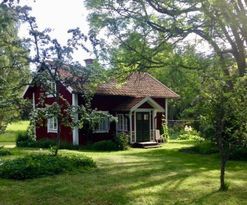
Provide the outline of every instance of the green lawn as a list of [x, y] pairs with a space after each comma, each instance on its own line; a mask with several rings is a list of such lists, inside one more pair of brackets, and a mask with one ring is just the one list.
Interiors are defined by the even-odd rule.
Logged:
[[[218, 192], [218, 160], [216, 156], [204, 156], [192, 154], [186, 154], [178, 152], [178, 148], [189, 145], [176, 142], [172, 142], [157, 149], [133, 149], [121, 152], [94, 152], [62, 151], [68, 154], [74, 152], [83, 153], [94, 158], [98, 166], [96, 170], [86, 171], [81, 170], [55, 176], [23, 181], [17, 181], [0, 179], [0, 205], [15, 204], [96, 204], [102, 205], [107, 204], [131, 204], [135, 205], [152, 204], [222, 204], [227, 205], [242, 204], [246, 204], [247, 198], [247, 163], [241, 162], [229, 162], [226, 175], [227, 179], [230, 184], [230, 188], [228, 192]], [[15, 148], [15, 152], [20, 155], [26, 154], [32, 152], [45, 152], [44, 150], [20, 149]]]
[[[0, 179], [0, 205], [29, 204], [42, 204], [46, 205], [53, 204], [65, 205], [70, 204], [112, 205], [125, 204], [136, 205], [183, 204], [202, 204], [209, 205], [213, 204], [232, 205], [246, 204], [247, 198], [247, 162], [228, 162], [227, 167], [226, 179], [230, 184], [230, 188], [228, 192], [218, 192], [219, 180], [219, 161], [216, 155], [210, 155], [206, 156], [194, 154], [186, 154], [178, 151], [179, 148], [192, 145], [190, 143], [175, 141], [171, 141], [160, 148], [152, 149], [131, 149], [127, 151], [115, 152], [97, 152], [61, 150], [64, 154], [79, 153], [92, 157], [96, 161], [98, 168], [86, 171], [83, 169], [55, 176], [23, 181], [19, 181]], [[47, 152], [47, 150], [37, 149], [27, 149], [13, 148], [14, 156], [2, 157], [4, 159], [18, 157], [33, 152]]]
[[1, 134], [0, 135], [0, 146], [3, 145], [15, 145], [16, 137], [17, 137], [17, 133], [20, 132], [27, 130], [28, 124], [29, 126], [29, 121], [17, 121], [19, 122], [15, 122], [8, 125], [5, 133]]

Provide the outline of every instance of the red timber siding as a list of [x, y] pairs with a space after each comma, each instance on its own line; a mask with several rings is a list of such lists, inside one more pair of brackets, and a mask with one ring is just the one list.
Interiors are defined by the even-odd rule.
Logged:
[[160, 130], [161, 130], [162, 124], [162, 114], [164, 113], [159, 113], [161, 112], [157, 113], [156, 117], [157, 127], [156, 128]]
[[[91, 107], [100, 111], [109, 111], [109, 114], [116, 115], [116, 113], [122, 113], [124, 114], [129, 112], [116, 111], [114, 108], [120, 104], [126, 101], [131, 99], [133, 97], [123, 96], [96, 95], [92, 99]], [[79, 144], [85, 144], [88, 142], [94, 142], [102, 140], [112, 139], [116, 134], [116, 123], [111, 121], [109, 133], [89, 133], [89, 130], [85, 124], [84, 128], [79, 130]], [[41, 125], [36, 127], [36, 133], [37, 139], [45, 139], [43, 138], [56, 139], [56, 133], [47, 133], [47, 123], [45, 119], [39, 124]], [[32, 93], [35, 92], [35, 103], [37, 108], [39, 100], [42, 93], [40, 89], [36, 87], [30, 87], [27, 91], [24, 97], [27, 98], [32, 99]], [[61, 125], [61, 140], [67, 142], [72, 143], [72, 129], [68, 127]], [[67, 100], [70, 105], [72, 104], [72, 94], [61, 84], [60, 92], [63, 97]], [[162, 113], [157, 113], [156, 119], [157, 125], [157, 129], [161, 129], [162, 121]], [[165, 108], [165, 98], [153, 98], [158, 104]], [[82, 97], [79, 94], [78, 99], [78, 104], [81, 105], [85, 103]], [[54, 102], [54, 98], [47, 98], [45, 101], [46, 104], [51, 104]], [[153, 108], [147, 103], [145, 103], [139, 107], [142, 108]], [[132, 127], [134, 130], [134, 115], [132, 115]], [[64, 102], [61, 102], [62, 106], [66, 106]]]
[[123, 96], [117, 96], [99, 95], [95, 95], [92, 101], [92, 108], [97, 108], [99, 110], [105, 111], [112, 110], [120, 104], [132, 98], [133, 97]]
[[[158, 112], [156, 116], [157, 127], [156, 128], [160, 130], [161, 130], [162, 126], [162, 120], [163, 116], [161, 116], [165, 113]], [[166, 99], [164, 98], [153, 98], [161, 107], [165, 109], [165, 103]]]
[[[114, 116], [116, 115], [116, 111], [113, 111], [114, 107], [115, 107], [127, 99], [131, 98], [130, 97], [124, 96], [111, 96], [99, 95], [95, 95], [92, 100], [91, 103], [92, 109], [96, 109], [100, 111], [107, 111]], [[79, 143], [81, 144], [85, 144], [88, 142], [94, 142], [98, 141], [103, 140], [113, 139], [116, 134], [116, 123], [114, 122], [110, 122], [110, 128], [108, 133], [90, 133], [87, 131], [88, 129], [87, 125], [83, 128], [79, 130]], [[79, 105], [84, 104], [84, 102], [83, 98], [79, 95], [78, 99], [78, 103]]]
[[[56, 139], [56, 133], [48, 133], [47, 130], [47, 120], [44, 119], [36, 124], [36, 134], [37, 140], [44, 139]], [[41, 105], [39, 105], [40, 100], [43, 91], [38, 87], [30, 87], [26, 93], [24, 97], [32, 100], [32, 93], [35, 92], [35, 106], [37, 107], [41, 107]], [[63, 125], [61, 125], [61, 141], [65, 141], [66, 142], [71, 143], [73, 142], [72, 135], [72, 129]], [[72, 103], [72, 95], [66, 88], [66, 87], [61, 84], [60, 85], [60, 93], [67, 102], [71, 105]], [[46, 105], [50, 105], [56, 100], [52, 97], [50, 97], [45, 99], [45, 103]], [[65, 109], [67, 106], [65, 101], [60, 100], [60, 105], [62, 105], [62, 109]]]
[[[117, 96], [99, 95], [95, 95], [91, 103], [92, 108], [101, 111], [109, 111], [109, 114], [116, 115], [116, 113], [119, 113], [128, 114], [128, 112], [118, 111], [117, 112], [114, 108], [125, 101], [133, 97], [123, 96]], [[79, 132], [79, 140], [80, 144], [84, 144], [89, 141], [89, 142], [93, 142], [103, 140], [112, 139], [116, 134], [116, 125], [115, 121], [110, 123], [110, 128], [109, 133], [93, 133], [91, 134], [87, 133], [87, 129], [86, 125], [83, 130], [82, 128]], [[157, 125], [157, 129], [161, 129], [162, 123], [162, 114], [164, 113], [157, 113], [156, 119]], [[153, 98], [156, 102], [164, 108], [165, 108], [165, 99], [163, 98]], [[144, 103], [144, 104], [139, 107], [141, 108], [153, 108], [148, 103]], [[83, 98], [79, 96], [78, 101], [79, 104], [84, 104]], [[134, 129], [134, 115], [132, 115], [132, 129]]]
[[166, 99], [164, 98], [151, 98], [158, 103], [161, 107], [165, 109], [165, 103]]
[[148, 108], [146, 109], [154, 108], [148, 103], [146, 102], [139, 107], [140, 108]]

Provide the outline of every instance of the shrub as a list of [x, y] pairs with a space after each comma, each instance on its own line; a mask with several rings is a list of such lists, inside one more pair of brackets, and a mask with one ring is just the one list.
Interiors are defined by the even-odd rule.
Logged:
[[204, 154], [211, 154], [218, 153], [218, 150], [216, 145], [208, 141], [204, 141], [204, 142], [197, 143], [197, 144], [191, 147], [184, 148], [180, 149], [180, 151], [189, 153]]
[[28, 134], [28, 132], [18, 132], [16, 142], [16, 146], [19, 147], [32, 147], [35, 142]]
[[94, 150], [105, 151], [114, 151], [118, 150], [117, 146], [116, 142], [115, 144], [112, 140], [101, 140], [103, 141], [99, 141], [93, 144], [91, 148]]
[[36, 178], [44, 176], [55, 175], [66, 171], [70, 171], [80, 167], [84, 167], [87, 168], [96, 166], [95, 162], [92, 159], [85, 156], [61, 156], [41, 155], [31, 155], [23, 158], [19, 158], [12, 160], [6, 161], [0, 165], [0, 177], [4, 178], [21, 180], [24, 179], [29, 179]]
[[163, 135], [165, 143], [166, 142], [168, 142], [170, 137], [169, 130], [169, 129], [166, 123], [163, 123], [162, 126], [162, 130], [161, 134]]
[[169, 127], [169, 135], [170, 139], [178, 139], [179, 136], [185, 132], [182, 130], [180, 130], [175, 127]]
[[245, 147], [235, 147], [235, 149], [234, 149], [230, 152], [229, 159], [232, 160], [239, 160], [246, 161], [247, 159], [247, 148]]
[[186, 134], [181, 134], [178, 139], [181, 140], [187, 140], [198, 141], [202, 141], [205, 140], [198, 135], [197, 134], [185, 133]]
[[119, 133], [115, 138], [114, 141], [116, 145], [118, 151], [119, 150], [127, 150], [129, 146], [128, 141], [129, 143], [129, 135], [125, 134], [127, 133], [121, 132], [123, 133]]
[[101, 151], [110, 151], [127, 150], [128, 148], [128, 140], [129, 138], [127, 134], [125, 133], [120, 133], [112, 140], [104, 140], [96, 142], [89, 147], [91, 149]]
[[200, 137], [199, 133], [191, 127], [189, 126], [185, 126], [184, 130], [181, 133], [178, 138], [180, 140], [185, 140], [200, 141], [204, 141], [204, 138]]
[[33, 143], [32, 147], [43, 148], [49, 148], [55, 146], [56, 146], [56, 144], [55, 140], [47, 139], [40, 139], [42, 140], [38, 140]]
[[[26, 137], [21, 136], [20, 139], [24, 139], [16, 142], [17, 146], [20, 147], [24, 147], [41, 148], [48, 148], [55, 147], [56, 145], [56, 141], [51, 139], [46, 139], [48, 138], [41, 139], [36, 141], [30, 138], [29, 139], [27, 135]], [[79, 147], [78, 145], [74, 145], [66, 142], [61, 142], [60, 144], [60, 148], [63, 149], [79, 149]]]
[[11, 152], [9, 150], [2, 147], [0, 147], [0, 156], [12, 155], [11, 154]]

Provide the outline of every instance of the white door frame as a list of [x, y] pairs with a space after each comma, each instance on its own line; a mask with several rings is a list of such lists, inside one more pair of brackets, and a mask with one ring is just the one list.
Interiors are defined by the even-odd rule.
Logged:
[[133, 142], [136, 142], [136, 131], [137, 133], [136, 126], [136, 119], [137, 121], [136, 114], [138, 112], [145, 112], [149, 114], [149, 139], [151, 142], [151, 133], [150, 135], [151, 131], [151, 127], [152, 123], [151, 116], [151, 112], [152, 112], [155, 110], [153, 109], [148, 108], [148, 109], [143, 108], [141, 109], [136, 109], [134, 112], [134, 127], [135, 141]]

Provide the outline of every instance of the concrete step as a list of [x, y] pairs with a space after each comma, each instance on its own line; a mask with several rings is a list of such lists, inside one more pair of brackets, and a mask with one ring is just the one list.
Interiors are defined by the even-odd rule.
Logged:
[[146, 142], [138, 142], [134, 144], [133, 143], [133, 147], [140, 148], [157, 148], [161, 146], [159, 143], [153, 141], [150, 141]]

